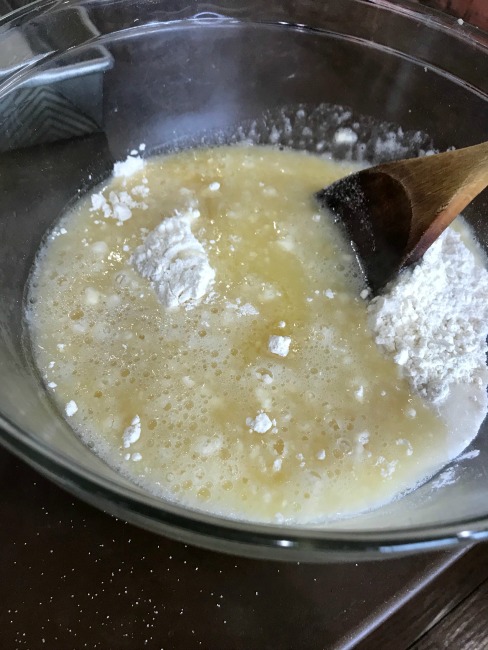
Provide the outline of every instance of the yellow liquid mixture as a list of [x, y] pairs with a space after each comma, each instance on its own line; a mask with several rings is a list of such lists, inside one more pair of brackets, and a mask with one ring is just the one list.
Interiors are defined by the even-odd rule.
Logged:
[[[153, 158], [129, 178], [111, 178], [103, 195], [145, 185], [149, 193], [123, 224], [91, 208], [90, 196], [83, 199], [59, 223], [40, 254], [31, 282], [29, 320], [37, 363], [55, 402], [68, 413], [71, 426], [105, 461], [151, 492], [194, 508], [253, 521], [311, 524], [373, 508], [414, 486], [446, 461], [448, 428], [432, 408], [410, 392], [392, 360], [382, 357], [367, 326], [366, 302], [358, 296], [364, 288], [350, 247], [313, 198], [315, 192], [351, 170], [317, 156], [262, 147], [224, 147]], [[141, 276], [130, 262], [134, 250], [163, 219], [188, 209], [190, 202], [202, 213], [191, 229], [206, 250], [217, 278], [211, 292], [199, 302], [170, 309], [163, 307], [149, 281]], [[267, 349], [270, 335], [291, 337], [290, 353], [282, 358]], [[140, 438], [126, 449], [122, 436], [137, 415], [141, 424]], [[263, 434], [253, 430], [248, 421], [264, 411], [274, 425]]]

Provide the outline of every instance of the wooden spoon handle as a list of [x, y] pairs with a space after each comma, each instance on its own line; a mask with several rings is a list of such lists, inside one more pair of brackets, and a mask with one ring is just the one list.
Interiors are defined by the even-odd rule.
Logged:
[[376, 170], [386, 173], [401, 183], [411, 203], [412, 217], [404, 264], [409, 264], [418, 260], [432, 243], [465, 207], [484, 189], [488, 186], [488, 142], [462, 149], [451, 151], [426, 158], [420, 158], [380, 165]]

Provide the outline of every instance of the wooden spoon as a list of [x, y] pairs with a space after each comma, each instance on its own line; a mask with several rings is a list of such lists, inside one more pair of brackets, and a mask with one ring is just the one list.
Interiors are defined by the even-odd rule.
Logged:
[[402, 269], [418, 261], [436, 239], [454, 219], [488, 184], [488, 142], [466, 148], [430, 156], [387, 163], [358, 172], [338, 181], [316, 194], [319, 202], [332, 210], [338, 222], [343, 223], [355, 249], [372, 292], [377, 293]]

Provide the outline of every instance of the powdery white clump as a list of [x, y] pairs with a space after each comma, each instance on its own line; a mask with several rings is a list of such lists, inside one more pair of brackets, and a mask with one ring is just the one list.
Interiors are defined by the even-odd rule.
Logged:
[[272, 421], [266, 413], [260, 413], [254, 418], [246, 418], [246, 425], [253, 431], [260, 433], [264, 433], [271, 429], [273, 425]]
[[128, 220], [132, 217], [132, 209], [139, 208], [144, 210], [148, 207], [146, 203], [136, 201], [131, 194], [137, 195], [135, 187], [130, 193], [126, 191], [117, 192], [111, 191], [107, 200], [103, 191], [92, 195], [91, 200], [92, 206], [90, 212], [102, 211], [104, 218], [115, 218], [121, 223]]
[[144, 160], [139, 156], [129, 155], [125, 161], [119, 161], [114, 164], [113, 173], [114, 177], [129, 177], [142, 170], [144, 166]]
[[259, 311], [255, 307], [249, 303], [241, 304], [241, 300], [237, 299], [235, 303], [227, 302], [226, 305], [227, 308], [235, 311], [238, 317], [246, 316], [259, 315]]
[[179, 213], [162, 221], [160, 225], [147, 235], [143, 243], [135, 249], [131, 262], [142, 276], [150, 280], [163, 306], [173, 308], [191, 300], [196, 301], [206, 295], [215, 279], [215, 270], [211, 268], [207, 254], [203, 246], [191, 232], [191, 222], [200, 216], [200, 212], [192, 206], [184, 213]]
[[269, 337], [268, 348], [270, 352], [279, 356], [285, 357], [288, 355], [291, 342], [291, 338], [287, 336], [281, 336], [273, 335]]
[[123, 434], [123, 444], [124, 448], [129, 448], [133, 444], [139, 440], [141, 433], [141, 422], [140, 418], [137, 414], [131, 422], [131, 423], [125, 430]]
[[388, 286], [386, 293], [373, 299], [368, 307], [370, 324], [375, 335], [376, 343], [399, 364], [414, 389], [421, 395], [431, 401], [441, 402], [447, 397], [451, 384], [476, 382], [482, 384], [486, 366], [488, 323], [488, 273], [455, 230], [447, 229], [425, 254], [423, 260], [412, 270], [407, 270]]
[[66, 404], [65, 408], [65, 412], [68, 417], [72, 417], [78, 410], [78, 406], [74, 400], [71, 400]]

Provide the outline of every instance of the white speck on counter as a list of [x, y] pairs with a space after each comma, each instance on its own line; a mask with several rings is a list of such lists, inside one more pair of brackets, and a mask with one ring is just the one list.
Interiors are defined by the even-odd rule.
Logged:
[[461, 18], [460, 17], [457, 21], [458, 24], [462, 26], [463, 24], [464, 26], [464, 20]]
[[66, 404], [65, 408], [65, 412], [68, 417], [72, 416], [78, 411], [78, 407], [75, 401], [71, 400]]
[[213, 192], [218, 191], [220, 188], [220, 183], [216, 181], [215, 181], [211, 183], [210, 183], [208, 187], [209, 190]]
[[253, 431], [259, 433], [264, 433], [271, 429], [273, 425], [271, 420], [266, 413], [259, 413], [254, 419], [250, 417], [246, 419], [246, 425]]
[[272, 353], [282, 357], [286, 357], [288, 355], [291, 342], [291, 338], [287, 336], [280, 336], [272, 335], [269, 337], [268, 348], [271, 353]]
[[140, 418], [137, 414], [131, 422], [131, 423], [125, 430], [123, 434], [123, 444], [124, 448], [128, 448], [134, 443], [139, 440], [141, 433], [141, 423]]

